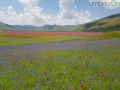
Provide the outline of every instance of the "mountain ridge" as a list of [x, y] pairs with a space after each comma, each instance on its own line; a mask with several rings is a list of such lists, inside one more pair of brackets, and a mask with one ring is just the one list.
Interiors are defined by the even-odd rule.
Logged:
[[11, 25], [0, 22], [0, 30], [32, 30], [47, 31], [72, 31], [87, 32], [106, 32], [115, 31], [119, 31], [120, 29], [120, 13], [118, 14], [111, 15], [97, 20], [95, 20], [84, 24], [74, 25], [63, 25], [65, 26], [59, 25], [55, 25], [57, 24], [51, 25], [47, 25], [47, 24], [43, 26], [37, 27], [39, 26], [27, 25]]
[[47, 25], [47, 24], [43, 26], [37, 27], [39, 26], [29, 25], [11, 25], [0, 22], [0, 30], [34, 30], [47, 31], [68, 31], [73, 29], [77, 27], [78, 26], [80, 25], [67, 25], [63, 26], [54, 24], [55, 25]]

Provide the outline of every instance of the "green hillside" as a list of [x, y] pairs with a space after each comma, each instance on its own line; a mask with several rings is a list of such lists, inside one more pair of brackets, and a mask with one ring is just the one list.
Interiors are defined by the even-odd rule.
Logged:
[[4, 24], [4, 23], [0, 22], [0, 30], [14, 30], [16, 29], [5, 25]]
[[59, 25], [58, 26], [54, 26], [56, 27], [50, 30], [53, 31], [57, 31], [55, 30], [60, 31], [69, 31], [69, 29], [65, 29], [63, 26]]
[[[12, 27], [17, 29], [18, 30], [32, 30], [36, 29], [36, 26], [30, 25], [11, 25]], [[6, 25], [6, 24], [5, 23], [5, 25]]]
[[56, 25], [46, 25], [36, 28], [36, 30], [51, 31], [68, 31], [73, 29], [79, 26], [80, 25], [66, 25], [64, 26], [58, 25], [54, 24]]
[[80, 26], [80, 24], [78, 25], [66, 25], [62, 27], [66, 28], [64, 29], [71, 30], [79, 26]]
[[90, 22], [82, 25], [72, 30], [73, 31], [77, 31], [90, 32], [94, 31], [95, 32], [108, 32], [118, 30], [120, 30], [120, 14], [114, 14], [116, 15], [112, 15], [101, 19]]
[[36, 28], [36, 30], [47, 31], [68, 31], [70, 29], [65, 29], [63, 26], [59, 25], [46, 25]]

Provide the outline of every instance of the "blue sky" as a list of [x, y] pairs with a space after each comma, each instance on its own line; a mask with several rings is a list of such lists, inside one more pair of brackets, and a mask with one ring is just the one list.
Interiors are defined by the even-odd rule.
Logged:
[[96, 20], [96, 19], [105, 17], [111, 15], [115, 14], [120, 13], [120, 8], [116, 8], [98, 7], [90, 7], [89, 4], [89, 0], [1, 0], [0, 5], [0, 22], [3, 22], [11, 25], [15, 24], [16, 25], [27, 25], [25, 24], [40, 26], [47, 24], [51, 24], [66, 25], [72, 25], [81, 24], [92, 21], [92, 20]]

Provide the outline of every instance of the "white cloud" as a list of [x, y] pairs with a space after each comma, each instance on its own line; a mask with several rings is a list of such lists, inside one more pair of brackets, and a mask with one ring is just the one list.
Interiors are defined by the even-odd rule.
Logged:
[[5, 7], [2, 7], [2, 9], [5, 9]]
[[[0, 11], [0, 16], [0, 20], [5, 23], [19, 25], [23, 25], [28, 24], [37, 26], [41, 26], [46, 24], [50, 24], [67, 25], [72, 25], [85, 23], [90, 21], [93, 20], [88, 17], [92, 14], [88, 11], [83, 11], [82, 8], [79, 12], [77, 9], [77, 6], [74, 5], [75, 0], [59, 0], [59, 3], [60, 11], [57, 16], [53, 16], [42, 13], [41, 13], [44, 8], [40, 7], [37, 6], [37, 3], [38, 5], [40, 0], [19, 0], [19, 2], [23, 5], [24, 9], [24, 12], [19, 14], [18, 14], [15, 12], [13, 7], [12, 6], [8, 6], [7, 9], [7, 14], [3, 13], [5, 12]], [[2, 19], [1, 18], [4, 18], [4, 20]]]
[[61, 11], [60, 14], [61, 14], [63, 18], [68, 19], [70, 19], [75, 18], [75, 14], [74, 14], [77, 10], [77, 8], [74, 4], [74, 0], [60, 0], [59, 2], [59, 6]]
[[101, 18], [97, 18], [97, 20], [99, 19]]
[[1, 21], [5, 22], [6, 18], [6, 14], [2, 11], [0, 11], [0, 23]]
[[31, 9], [35, 7], [35, 5], [36, 7], [38, 3], [39, 5], [39, 0], [19, 0], [19, 1], [24, 7], [25, 12], [26, 11]]
[[60, 0], [59, 2], [59, 6], [61, 11], [60, 12], [57, 16], [54, 17], [57, 18], [57, 22], [56, 20], [57, 24], [65, 25], [69, 24], [70, 25], [76, 24], [80, 24], [88, 22], [92, 20], [92, 19], [89, 18], [90, 14], [89, 11], [83, 11], [81, 8], [81, 11], [79, 11], [77, 10], [77, 6], [74, 5], [75, 0]]
[[7, 7], [8, 11], [7, 9], [8, 15], [14, 16], [18, 14], [14, 11], [12, 6], [9, 6]]
[[49, 21], [50, 21], [51, 17], [50, 15], [43, 14], [40, 12], [44, 9], [42, 8], [37, 6], [38, 3], [39, 5], [39, 0], [19, 0], [19, 1], [24, 7], [25, 12], [23, 14], [19, 15], [19, 16], [23, 17], [21, 15], [25, 16], [22, 18], [26, 17], [27, 20], [28, 18], [31, 23], [34, 22], [34, 24], [39, 25], [43, 25]]

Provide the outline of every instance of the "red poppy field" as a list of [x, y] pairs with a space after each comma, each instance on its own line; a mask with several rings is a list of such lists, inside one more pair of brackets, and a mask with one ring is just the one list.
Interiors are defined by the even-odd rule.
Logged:
[[4, 30], [3, 35], [7, 35], [18, 36], [30, 36], [43, 37], [51, 37], [55, 36], [53, 37], [57, 36], [66, 35], [70, 35], [83, 36], [99, 36], [103, 34], [104, 33], [98, 32], [56, 32], [42, 31], [5, 31]]
[[26, 31], [28, 30], [24, 31], [26, 30], [20, 31], [15, 30], [13, 31], [3, 31], [1, 36], [0, 37], [0, 46], [4, 46], [15, 45], [27, 44], [40, 43], [55, 42], [71, 41], [76, 40], [80, 40], [87, 39], [93, 37], [99, 36], [103, 34], [104, 33], [98, 32], [58, 32], [42, 31]]

